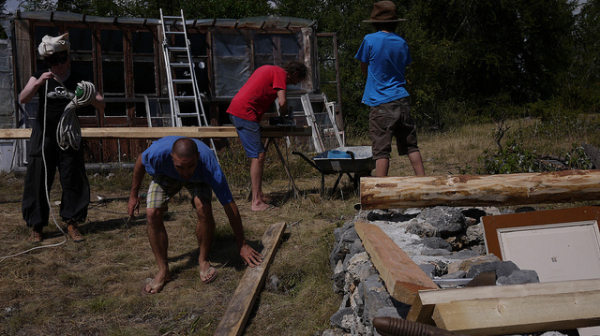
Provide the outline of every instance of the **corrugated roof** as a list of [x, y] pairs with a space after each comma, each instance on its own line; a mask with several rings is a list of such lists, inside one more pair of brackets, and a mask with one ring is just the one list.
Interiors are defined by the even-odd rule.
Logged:
[[[218, 27], [227, 28], [250, 29], [303, 28], [316, 26], [316, 21], [291, 17], [281, 17], [261, 16], [239, 19], [228, 19], [224, 18], [216, 19], [186, 19], [186, 25], [193, 27]], [[68, 12], [54, 11], [32, 11], [18, 12], [14, 14], [16, 19], [22, 19], [67, 22], [83, 22], [113, 24], [144, 25], [156, 25], [160, 24], [160, 19], [152, 18], [112, 17], [89, 16], [82, 14]], [[168, 24], [172, 24], [174, 20], [169, 20]]]

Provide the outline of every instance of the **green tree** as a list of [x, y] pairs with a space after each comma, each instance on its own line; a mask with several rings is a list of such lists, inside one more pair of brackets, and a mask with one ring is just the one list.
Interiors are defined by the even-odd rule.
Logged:
[[583, 4], [579, 13], [576, 15], [577, 23], [574, 33], [575, 40], [573, 54], [573, 63], [564, 79], [564, 90], [561, 96], [563, 104], [573, 109], [578, 109], [586, 111], [599, 111], [598, 102], [600, 99], [600, 0], [591, 0]]
[[436, 90], [435, 95], [437, 100], [463, 99], [473, 102], [478, 106], [484, 106], [491, 97], [508, 93], [514, 103], [523, 103], [549, 98], [558, 91], [558, 73], [564, 72], [570, 62], [571, 36], [574, 22], [572, 12], [575, 4], [569, 0], [553, 0], [538, 2], [519, 0], [479, 0], [459, 1], [423, 0], [410, 3], [407, 36], [412, 45], [415, 74], [414, 79], [417, 85], [424, 85], [428, 88]]

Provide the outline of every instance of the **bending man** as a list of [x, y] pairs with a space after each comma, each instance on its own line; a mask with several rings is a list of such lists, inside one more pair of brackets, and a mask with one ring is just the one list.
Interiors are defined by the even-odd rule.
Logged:
[[208, 284], [217, 278], [217, 270], [209, 264], [209, 253], [215, 228], [215, 223], [211, 207], [212, 188], [223, 207], [233, 230], [240, 255], [246, 264], [252, 267], [260, 265], [262, 258], [260, 254], [249, 246], [245, 240], [241, 218], [225, 177], [212, 150], [199, 140], [175, 136], [168, 136], [156, 141], [138, 157], [134, 168], [132, 186], [128, 206], [128, 214], [133, 217], [139, 206], [138, 194], [146, 171], [152, 178], [147, 195], [147, 227], [149, 240], [158, 265], [158, 273], [144, 288], [145, 292], [151, 294], [158, 293], [171, 278], [167, 260], [168, 238], [163, 219], [169, 199], [184, 187], [188, 190], [192, 198], [192, 206], [196, 209], [197, 219], [196, 234], [200, 252], [198, 260], [201, 280]]

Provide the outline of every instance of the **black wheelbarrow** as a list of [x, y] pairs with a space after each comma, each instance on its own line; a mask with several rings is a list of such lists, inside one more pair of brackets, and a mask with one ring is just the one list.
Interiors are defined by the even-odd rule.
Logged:
[[329, 195], [330, 197], [334, 194], [343, 175], [346, 174], [354, 186], [354, 190], [358, 189], [360, 176], [370, 176], [371, 172], [375, 167], [375, 161], [372, 160], [372, 155], [371, 146], [357, 146], [355, 147], [339, 147], [333, 150], [323, 152], [310, 159], [302, 153], [294, 151], [291, 153], [301, 157], [322, 174], [321, 185], [321, 195], [324, 195], [324, 187], [325, 175], [334, 174], [339, 174], [337, 179]]

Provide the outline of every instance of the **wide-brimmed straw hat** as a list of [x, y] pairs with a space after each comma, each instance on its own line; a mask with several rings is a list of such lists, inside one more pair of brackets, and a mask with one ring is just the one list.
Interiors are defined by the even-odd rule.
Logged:
[[381, 1], [376, 3], [375, 3], [369, 20], [365, 20], [362, 22], [379, 23], [390, 23], [395, 22], [406, 21], [406, 19], [402, 19], [398, 18], [396, 11], [396, 5], [391, 1]]

